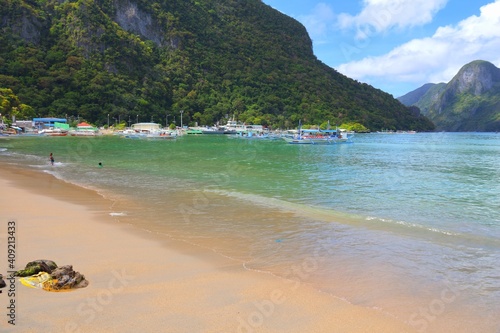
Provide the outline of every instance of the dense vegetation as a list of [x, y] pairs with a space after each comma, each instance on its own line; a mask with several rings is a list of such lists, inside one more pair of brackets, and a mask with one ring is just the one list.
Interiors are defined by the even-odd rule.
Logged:
[[399, 98], [400, 101], [408, 105], [413, 105], [419, 108], [421, 112], [432, 120], [438, 130], [449, 131], [500, 131], [500, 70], [488, 61], [476, 60], [463, 66], [451, 81], [446, 84], [428, 84]]
[[[430, 130], [434, 125], [419, 113], [404, 106], [387, 93], [345, 77], [317, 60], [312, 51], [312, 44], [304, 26], [257, 0], [155, 0], [0, 0], [0, 88], [7, 89], [27, 107], [15, 109], [19, 116], [41, 116], [78, 117], [99, 125], [118, 120], [165, 122], [165, 117], [179, 124], [182, 109], [184, 124], [211, 124], [232, 116], [243, 122], [282, 127], [295, 127], [300, 118], [303, 123], [320, 124], [330, 120], [330, 124], [359, 123], [371, 129], [401, 129]], [[10, 113], [7, 107], [2, 114]]]

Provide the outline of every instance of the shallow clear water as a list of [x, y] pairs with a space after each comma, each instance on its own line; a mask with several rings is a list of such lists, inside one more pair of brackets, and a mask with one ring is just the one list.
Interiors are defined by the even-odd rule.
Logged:
[[[311, 284], [325, 292], [363, 306], [376, 307], [407, 322], [419, 331], [441, 331], [455, 324], [467, 331], [470, 326], [482, 333], [499, 330], [500, 289], [500, 134], [490, 133], [421, 133], [415, 134], [368, 134], [355, 136], [354, 143], [326, 146], [290, 145], [282, 141], [232, 139], [226, 136], [186, 136], [173, 141], [153, 141], [131, 140], [115, 137], [89, 138], [17, 138], [0, 140], [0, 160], [49, 173], [67, 181], [97, 190], [115, 201], [114, 212], [117, 219], [196, 244], [241, 261], [246, 268], [265, 271], [301, 283]], [[56, 160], [55, 166], [49, 165], [48, 156], [52, 151]]]

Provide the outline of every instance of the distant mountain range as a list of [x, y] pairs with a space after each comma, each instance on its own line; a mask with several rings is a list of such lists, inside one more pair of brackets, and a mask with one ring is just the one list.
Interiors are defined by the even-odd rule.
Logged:
[[500, 69], [488, 61], [477, 60], [463, 66], [449, 83], [427, 84], [398, 98], [400, 102], [408, 106], [415, 106], [436, 125], [436, 130], [447, 131], [500, 131]]

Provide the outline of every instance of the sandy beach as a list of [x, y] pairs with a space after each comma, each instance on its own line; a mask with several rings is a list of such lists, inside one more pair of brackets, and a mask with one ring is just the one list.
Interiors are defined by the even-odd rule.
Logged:
[[[1, 165], [0, 184], [3, 193], [0, 203], [0, 241], [2, 248], [0, 255], [0, 274], [8, 271], [6, 247], [8, 221], [14, 221], [16, 228], [16, 269], [21, 269], [30, 261], [38, 259], [50, 259], [61, 265], [71, 264], [75, 270], [85, 275], [90, 283], [88, 287], [69, 292], [52, 293], [23, 286], [17, 281], [15, 285], [15, 296], [9, 297], [7, 287], [0, 296], [1, 319], [0, 326], [2, 332], [214, 332], [416, 332], [411, 327], [377, 310], [356, 306], [317, 291], [301, 281], [289, 281], [267, 274], [247, 270], [239, 263], [185, 243], [149, 233], [134, 226], [118, 222], [111, 216], [112, 204], [97, 193], [57, 180], [53, 176], [33, 171], [15, 170], [6, 165]], [[8, 307], [13, 298], [15, 303], [15, 326], [9, 324]]]

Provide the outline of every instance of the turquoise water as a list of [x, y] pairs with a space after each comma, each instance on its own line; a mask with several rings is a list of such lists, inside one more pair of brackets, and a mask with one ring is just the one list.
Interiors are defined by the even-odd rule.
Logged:
[[[117, 137], [83, 138], [65, 137], [0, 139], [0, 160], [48, 173], [72, 183], [95, 189], [116, 203], [111, 209], [118, 220], [199, 245], [240, 261], [248, 269], [260, 270], [315, 287], [352, 303], [379, 309], [401, 319], [419, 331], [444, 332], [455, 326], [454, 332], [496, 332], [500, 327], [500, 268], [500, 133], [420, 133], [416, 134], [371, 134], [355, 135], [354, 143], [324, 146], [290, 145], [282, 141], [245, 140], [219, 136], [185, 136], [173, 141], [153, 141], [131, 140]], [[57, 163], [52, 167], [47, 158], [52, 151]], [[443, 300], [442, 295], [454, 295]]]

